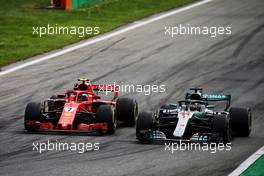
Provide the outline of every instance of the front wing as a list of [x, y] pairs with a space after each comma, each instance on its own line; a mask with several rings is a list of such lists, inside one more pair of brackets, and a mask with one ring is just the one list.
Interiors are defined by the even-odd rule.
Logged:
[[151, 142], [160, 141], [160, 142], [164, 141], [177, 142], [181, 141], [182, 142], [199, 142], [204, 143], [217, 142], [221, 140], [221, 136], [215, 133], [195, 133], [190, 139], [174, 138], [167, 138], [165, 134], [162, 132], [157, 130], [155, 131], [141, 131], [137, 133], [137, 138], [139, 141], [146, 142]]
[[60, 129], [56, 127], [55, 128], [51, 122], [43, 122], [27, 120], [26, 122], [25, 120], [25, 124], [31, 127], [34, 131], [51, 132], [69, 132], [86, 133], [93, 133], [95, 132], [104, 134], [108, 132], [108, 127], [107, 123], [98, 123], [84, 124], [82, 123], [78, 125], [77, 129], [65, 128], [67, 129]]

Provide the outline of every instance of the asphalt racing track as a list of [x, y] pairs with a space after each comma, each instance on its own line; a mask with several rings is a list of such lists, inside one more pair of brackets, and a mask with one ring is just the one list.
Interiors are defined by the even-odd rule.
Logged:
[[[0, 77], [0, 168], [0, 175], [114, 175], [226, 175], [236, 168], [239, 164], [264, 144], [264, 120], [263, 116], [264, 110], [264, 49], [264, 0], [215, 0], [206, 4], [147, 25], [88, 47], [83, 48], [48, 61], [43, 62]], [[99, 82], [107, 82], [120, 81], [137, 84], [166, 84], [166, 93], [145, 96], [136, 93], [127, 95], [136, 97], [141, 109], [152, 109], [167, 101], [180, 99], [185, 91], [191, 86], [201, 86], [208, 90], [222, 90], [233, 95], [233, 106], [250, 106], [253, 111], [253, 128], [252, 135], [248, 138], [235, 138], [232, 142], [232, 150], [227, 152], [220, 151], [214, 154], [204, 151], [179, 151], [172, 154], [164, 150], [164, 145], [143, 145], [136, 142], [134, 128], [125, 128], [119, 129], [114, 136], [84, 136], [53, 134], [27, 134], [23, 128], [23, 115], [26, 104], [30, 101], [39, 101], [72, 87], [76, 79], [84, 76]], [[199, 35], [170, 37], [164, 35], [164, 26], [178, 26], [180, 23], [201, 26], [232, 26], [232, 35], [213, 38]], [[41, 141], [47, 141], [48, 139], [66, 142], [100, 142], [100, 150], [78, 154], [74, 152], [65, 152], [53, 151], [40, 154], [32, 150], [32, 142]]]

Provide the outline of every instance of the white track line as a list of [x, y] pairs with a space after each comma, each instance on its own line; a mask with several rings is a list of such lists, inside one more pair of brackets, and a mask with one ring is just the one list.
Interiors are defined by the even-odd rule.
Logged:
[[254, 153], [242, 163], [232, 172], [227, 176], [239, 176], [241, 174], [250, 166], [259, 158], [264, 154], [264, 146], [261, 147], [261, 148]]
[[31, 61], [25, 63], [6, 70], [0, 72], [0, 76], [2, 76], [12, 72], [14, 72], [23, 68], [42, 62], [53, 58], [73, 51], [99, 42], [105, 40], [109, 39], [113, 37], [124, 33], [140, 27], [151, 23], [165, 18], [184, 11], [188, 10], [207, 3], [213, 1], [211, 0], [204, 0], [198, 2], [179, 9], [176, 9], [152, 18], [148, 19], [144, 21], [140, 21], [140, 23], [136, 23], [132, 25], [116, 31], [108, 33], [108, 34], [97, 37], [93, 39], [89, 39], [85, 42], [74, 46], [69, 48], [64, 49], [55, 53], [45, 56], [42, 57], [38, 59]]

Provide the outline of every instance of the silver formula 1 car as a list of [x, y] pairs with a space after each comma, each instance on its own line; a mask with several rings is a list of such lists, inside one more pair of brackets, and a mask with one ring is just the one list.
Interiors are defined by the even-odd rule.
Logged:
[[245, 137], [250, 136], [252, 120], [251, 110], [248, 108], [240, 108], [230, 107], [231, 101], [231, 95], [219, 94], [205, 94], [201, 88], [190, 88], [191, 91], [185, 95], [185, 99], [176, 103], [168, 103], [162, 106], [155, 112], [141, 112], [138, 117], [137, 121], [136, 132], [137, 139], [141, 141], [179, 140], [210, 142], [219, 142], [228, 143], [233, 136], [241, 136]]

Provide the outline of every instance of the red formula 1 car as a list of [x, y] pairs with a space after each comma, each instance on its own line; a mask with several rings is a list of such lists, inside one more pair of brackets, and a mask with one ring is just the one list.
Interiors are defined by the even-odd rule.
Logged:
[[[25, 111], [24, 122], [25, 129], [29, 132], [44, 131], [82, 132], [98, 132], [104, 134], [114, 134], [117, 124], [121, 123], [126, 126], [134, 126], [138, 111], [137, 103], [134, 99], [126, 98], [118, 98], [118, 87], [113, 85], [104, 85], [92, 84], [88, 79], [79, 79], [80, 83], [76, 83], [73, 90], [68, 90], [65, 94], [53, 96], [41, 103], [31, 102], [28, 104]], [[100, 92], [111, 92], [115, 95], [111, 101], [103, 100], [99, 95]]]

